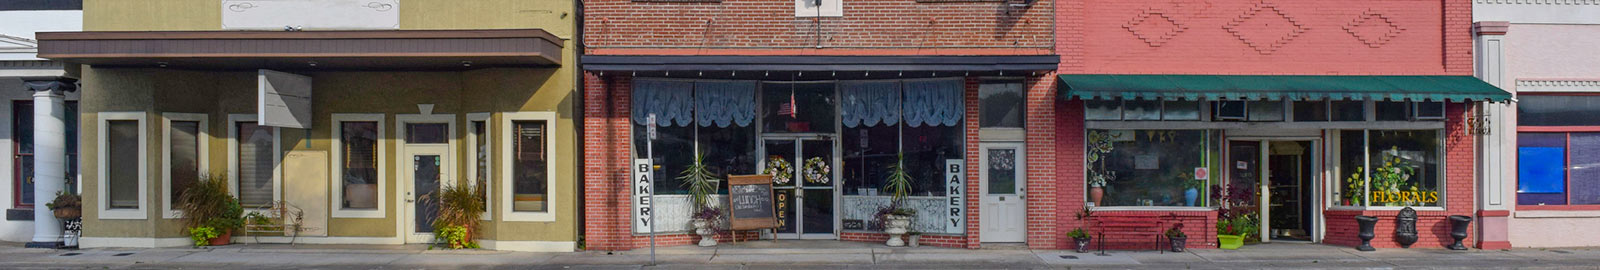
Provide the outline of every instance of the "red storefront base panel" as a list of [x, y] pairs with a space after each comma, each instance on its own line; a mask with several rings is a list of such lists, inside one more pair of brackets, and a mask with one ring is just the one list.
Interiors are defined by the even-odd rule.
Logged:
[[[1394, 210], [1325, 210], [1326, 233], [1323, 241], [1325, 244], [1356, 247], [1362, 242], [1358, 236], [1360, 227], [1354, 218], [1359, 215], [1378, 217], [1378, 221], [1374, 228], [1374, 237], [1369, 243], [1375, 248], [1401, 248], [1400, 244], [1395, 240], [1396, 216], [1400, 211]], [[1451, 214], [1444, 211], [1433, 211], [1419, 210], [1416, 227], [1418, 235], [1418, 241], [1410, 247], [1415, 248], [1443, 248], [1452, 243], [1453, 239], [1450, 234], [1452, 228], [1448, 218]], [[1474, 240], [1469, 232], [1469, 237], [1462, 241], [1466, 244], [1471, 244]]]
[[[699, 235], [684, 233], [665, 233], [656, 235], [656, 247], [696, 245], [700, 239]], [[717, 236], [718, 244], [730, 243], [736, 234], [739, 241], [762, 241], [759, 236], [759, 231], [741, 231], [737, 232], [721, 231]], [[632, 245], [628, 248], [622, 250], [645, 248], [650, 247], [650, 237], [647, 235], [634, 235], [631, 240]], [[616, 249], [594, 248], [590, 248], [598, 250], [618, 250]]]
[[[1217, 247], [1216, 229], [1217, 211], [1156, 211], [1138, 210], [1136, 211], [1095, 211], [1093, 217], [1097, 218], [1118, 217], [1144, 217], [1155, 218], [1163, 221], [1161, 231], [1165, 231], [1180, 223], [1184, 225], [1182, 230], [1187, 237], [1186, 248], [1195, 249], [1213, 249]], [[1088, 221], [1083, 228], [1094, 238], [1090, 247], [1096, 249], [1100, 248], [1101, 241], [1104, 240], [1105, 248], [1117, 250], [1152, 250], [1157, 239], [1153, 236], [1129, 235], [1106, 235], [1101, 239], [1101, 229], [1092, 227], [1094, 223]], [[1164, 249], [1169, 248], [1170, 242], [1163, 235], [1160, 239], [1160, 246]], [[1064, 233], [1073, 228], [1063, 228]], [[1072, 239], [1065, 239], [1071, 244]], [[1109, 229], [1104, 232], [1114, 232]], [[1066, 238], [1065, 234], [1059, 236]]]
[[[929, 246], [955, 248], [966, 248], [967, 237], [960, 235], [922, 235], [919, 240], [919, 245]], [[845, 232], [840, 235], [840, 241], [873, 242], [883, 244], [888, 240], [889, 235], [884, 233], [858, 232]]]

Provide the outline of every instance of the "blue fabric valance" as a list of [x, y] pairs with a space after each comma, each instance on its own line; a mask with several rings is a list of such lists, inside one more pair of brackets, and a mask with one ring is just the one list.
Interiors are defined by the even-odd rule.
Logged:
[[636, 124], [644, 125], [648, 123], [646, 118], [653, 113], [657, 116], [657, 126], [673, 126], [688, 127], [694, 119], [693, 112], [694, 103], [693, 96], [693, 83], [685, 81], [649, 80], [642, 79], [633, 81], [633, 91], [631, 97], [631, 117]]
[[755, 95], [756, 81], [697, 81], [695, 86], [696, 119], [700, 127], [708, 127], [714, 124], [718, 127], [727, 127], [732, 124], [741, 127], [749, 126], [755, 118]]
[[845, 127], [854, 128], [860, 125], [871, 127], [881, 123], [885, 125], [894, 125], [899, 123], [902, 116], [901, 111], [900, 81], [864, 81], [862, 82], [841, 82], [839, 86], [843, 99], [840, 105], [842, 123]]
[[910, 127], [918, 127], [925, 124], [931, 126], [954, 126], [961, 123], [964, 116], [964, 99], [963, 94], [964, 82], [963, 78], [950, 78], [952, 79], [912, 80], [905, 81], [904, 88], [904, 120]]

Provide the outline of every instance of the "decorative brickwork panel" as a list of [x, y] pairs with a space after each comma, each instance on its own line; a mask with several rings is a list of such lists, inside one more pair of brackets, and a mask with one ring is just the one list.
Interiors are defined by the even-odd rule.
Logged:
[[[951, 54], [940, 49], [1034, 49], [1032, 54], [1048, 54], [1053, 42], [1053, 0], [1039, 0], [1025, 7], [1014, 7], [1002, 1], [969, 1], [923, 2], [915, 0], [888, 0], [844, 1], [842, 17], [795, 17], [793, 0], [725, 0], [717, 2], [673, 2], [620, 0], [586, 0], [584, 4], [584, 41], [591, 54], [694, 54], [700, 50], [745, 50], [743, 54], [750, 54], [749, 50], [780, 51], [784, 54], [815, 54], [821, 51], [851, 51], [882, 49], [887, 53], [908, 54]], [[890, 50], [889, 49], [920, 48], [931, 50]], [[696, 49], [687, 51], [672, 51], [675, 49]]]

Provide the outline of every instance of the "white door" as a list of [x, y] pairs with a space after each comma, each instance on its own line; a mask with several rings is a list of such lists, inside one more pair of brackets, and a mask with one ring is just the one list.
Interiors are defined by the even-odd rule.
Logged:
[[980, 194], [982, 194], [980, 210], [980, 242], [1024, 242], [1026, 238], [1026, 174], [1024, 145], [1020, 143], [981, 143], [980, 162]]
[[[453, 178], [455, 166], [446, 137], [447, 132], [428, 132], [428, 134], [416, 134], [402, 138], [407, 138], [401, 152], [401, 177], [397, 180], [400, 184], [401, 221], [406, 243], [432, 243], [434, 238], [432, 224], [438, 215], [438, 206], [435, 200], [438, 193], [444, 183], [455, 183]], [[451, 125], [443, 123], [407, 123], [407, 131], [447, 128]]]

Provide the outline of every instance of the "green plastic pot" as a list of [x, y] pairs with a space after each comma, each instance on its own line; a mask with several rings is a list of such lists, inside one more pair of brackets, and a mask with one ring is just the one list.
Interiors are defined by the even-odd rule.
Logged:
[[1219, 248], [1231, 250], [1235, 250], [1243, 246], [1244, 235], [1218, 235], [1219, 244]]

